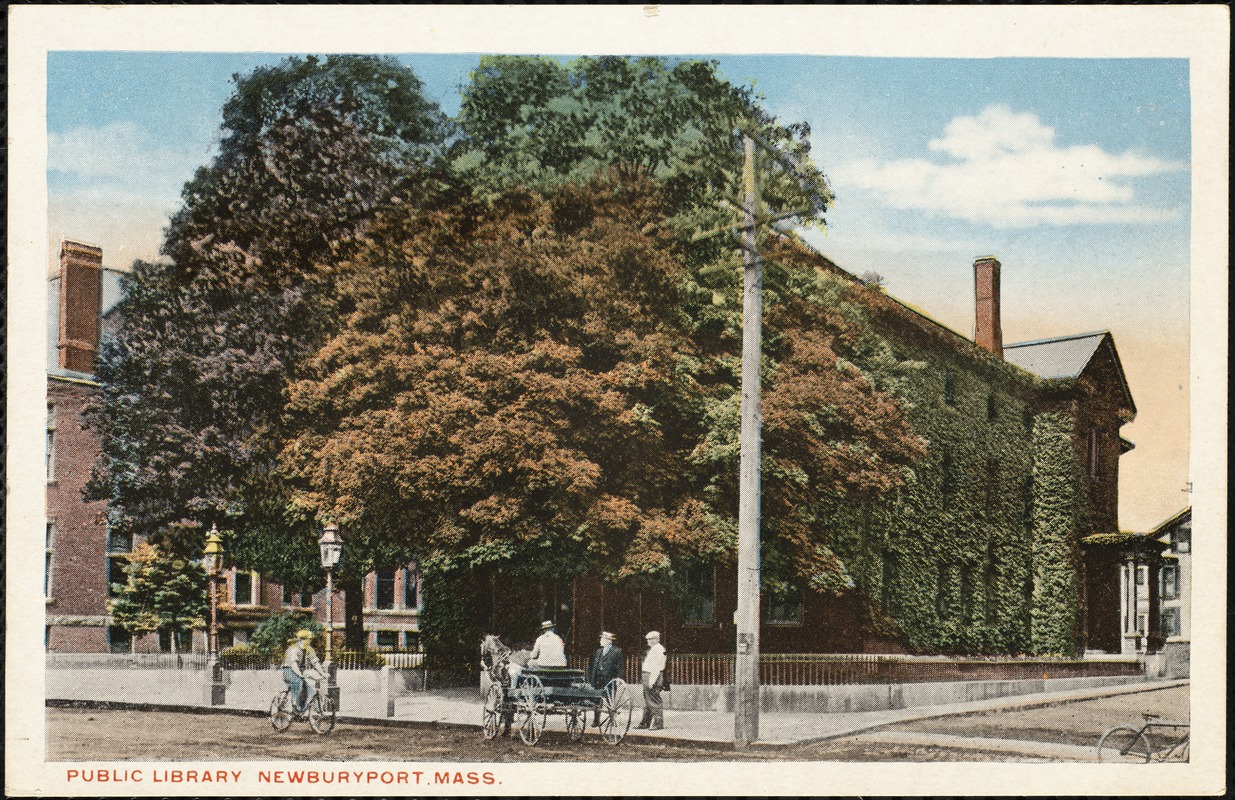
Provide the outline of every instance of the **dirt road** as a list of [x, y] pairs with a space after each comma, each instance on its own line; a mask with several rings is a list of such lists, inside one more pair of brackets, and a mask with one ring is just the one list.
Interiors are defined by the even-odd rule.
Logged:
[[[866, 734], [806, 745], [739, 750], [642, 740], [630, 735], [619, 747], [606, 744], [592, 731], [579, 743], [570, 743], [563, 732], [551, 728], [534, 748], [514, 737], [483, 741], [477, 728], [427, 725], [393, 726], [341, 722], [329, 736], [317, 736], [303, 723], [295, 723], [287, 732], [275, 733], [264, 717], [217, 713], [48, 708], [48, 759], [52, 761], [251, 761], [274, 760], [447, 762], [636, 761], [1046, 761], [1083, 760], [1092, 750], [1101, 732], [1115, 724], [1140, 723], [1142, 711], [1185, 720], [1189, 709], [1187, 686], [1030, 709], [992, 712], [893, 725]], [[1043, 747], [1016, 747], [1017, 742], [1041, 743]]]

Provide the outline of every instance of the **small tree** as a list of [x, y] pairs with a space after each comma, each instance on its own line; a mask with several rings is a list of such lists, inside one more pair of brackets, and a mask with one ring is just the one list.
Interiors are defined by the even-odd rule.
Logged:
[[127, 584], [113, 584], [112, 588], [117, 596], [109, 603], [109, 610], [114, 624], [135, 636], [164, 631], [168, 632], [173, 652], [178, 652], [178, 636], [185, 631], [203, 627], [208, 605], [207, 590], [207, 577], [201, 565], [165, 553], [155, 546], [142, 542], [126, 557], [129, 563], [125, 570], [128, 576]]

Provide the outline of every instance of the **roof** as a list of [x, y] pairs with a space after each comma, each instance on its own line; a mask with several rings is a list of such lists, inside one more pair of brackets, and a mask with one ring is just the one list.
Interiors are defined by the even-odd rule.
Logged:
[[1192, 507], [1190, 505], [1173, 515], [1150, 531], [1149, 535], [1156, 537], [1162, 536], [1167, 533], [1173, 528], [1186, 521], [1190, 523]]
[[1052, 380], [1077, 378], [1091, 360], [1105, 337], [1109, 335], [1107, 330], [1089, 333], [1004, 345], [1004, 356], [1006, 360], [1042, 378]]

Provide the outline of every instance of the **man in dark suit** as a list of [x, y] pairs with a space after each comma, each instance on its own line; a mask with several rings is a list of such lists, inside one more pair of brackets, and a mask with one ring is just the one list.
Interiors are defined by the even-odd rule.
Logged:
[[[616, 646], [616, 636], [611, 632], [605, 631], [600, 634], [600, 645], [590, 659], [587, 675], [588, 682], [595, 688], [602, 690], [614, 679], [624, 679], [624, 670], [623, 655], [621, 649]], [[594, 714], [593, 725], [598, 727], [600, 723], [600, 709], [598, 705]]]

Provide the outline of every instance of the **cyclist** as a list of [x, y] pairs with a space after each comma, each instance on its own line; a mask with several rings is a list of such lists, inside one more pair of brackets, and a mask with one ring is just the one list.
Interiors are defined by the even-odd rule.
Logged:
[[290, 691], [296, 716], [302, 714], [316, 692], [314, 684], [306, 678], [306, 672], [315, 672], [319, 680], [322, 670], [320, 661], [310, 643], [313, 633], [305, 628], [296, 633], [295, 639], [286, 651], [282, 666], [284, 680]]

